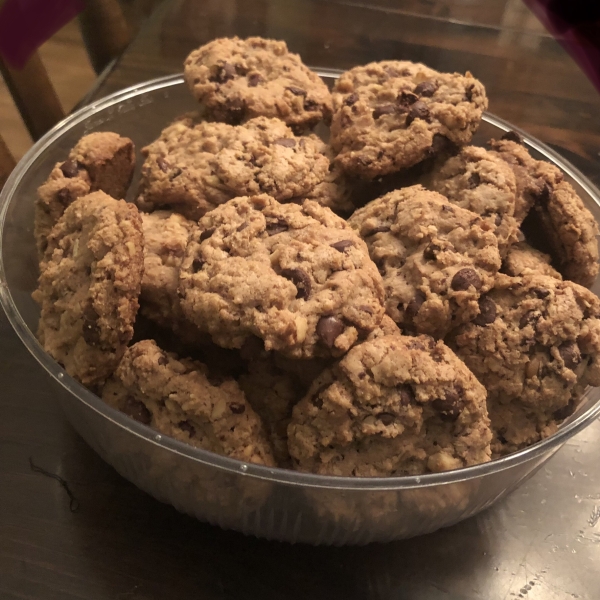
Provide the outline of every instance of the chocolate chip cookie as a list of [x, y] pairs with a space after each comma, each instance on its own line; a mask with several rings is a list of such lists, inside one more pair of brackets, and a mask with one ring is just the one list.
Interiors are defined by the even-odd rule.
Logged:
[[463, 145], [468, 144], [481, 119], [482, 113], [488, 106], [484, 86], [469, 73], [465, 75], [440, 73], [421, 64], [404, 61], [383, 61], [353, 68], [340, 76], [334, 87], [334, 114], [332, 119], [330, 144], [337, 155], [336, 160], [347, 173], [370, 179], [406, 169], [446, 149], [452, 144]]
[[141, 218], [135, 206], [122, 200], [116, 200], [102, 192], [95, 192], [75, 200], [64, 212], [47, 238], [47, 245], [41, 265], [38, 287], [32, 296], [42, 306], [37, 336], [46, 351], [65, 368], [68, 373], [87, 386], [101, 385], [117, 366], [133, 333], [133, 325], [137, 311], [143, 268], [143, 242]]
[[549, 276], [558, 279], [562, 279], [562, 276], [551, 265], [551, 257], [548, 255], [530, 246], [527, 242], [523, 241], [513, 245], [509, 250], [503, 261], [501, 272], [514, 277], [520, 276], [537, 274]]
[[280, 203], [266, 195], [234, 199], [208, 213], [200, 222], [189, 243], [180, 270], [181, 304], [187, 317], [211, 335], [216, 344], [226, 347], [240, 347], [253, 335], [262, 339], [267, 350], [277, 350], [290, 357], [299, 358], [340, 355], [378, 326], [384, 313], [381, 276], [370, 259], [365, 245], [344, 220], [315, 202], [307, 200], [301, 205]]
[[563, 277], [590, 288], [597, 276], [599, 269], [598, 261], [599, 257], [598, 243], [596, 237], [599, 232], [597, 222], [592, 214], [585, 206], [575, 190], [564, 178], [562, 172], [551, 164], [533, 159], [527, 151], [525, 147], [512, 139], [505, 139], [490, 142], [490, 147], [514, 169], [525, 213], [530, 208], [527, 219], [523, 221], [523, 229], [531, 243], [550, 253], [555, 265]]
[[498, 275], [495, 286], [482, 301], [484, 318], [460, 327], [449, 336], [448, 342], [488, 391], [488, 408], [494, 434], [493, 450], [497, 454], [504, 454], [527, 446], [553, 433], [558, 423], [573, 412], [586, 385], [600, 385], [600, 301], [596, 295], [579, 285], [542, 275], [529, 275], [514, 278], [506, 275]]
[[246, 119], [258, 116], [278, 118], [297, 130], [312, 127], [322, 120], [329, 121], [333, 109], [330, 92], [319, 76], [304, 65], [298, 55], [289, 52], [285, 42], [253, 37], [243, 40], [235, 37], [214, 40], [191, 53], [186, 59], [184, 65], [184, 77], [193, 94], [205, 107], [207, 114], [215, 120], [236, 124]]
[[427, 179], [426, 186], [440, 193], [453, 203], [482, 216], [490, 225], [497, 236], [500, 255], [504, 256], [512, 244], [518, 240], [518, 225], [514, 217], [517, 188], [515, 176], [511, 168], [500, 158], [480, 147], [466, 146], [457, 155], [442, 161]]
[[501, 264], [496, 237], [488, 222], [472, 212], [451, 203], [438, 193], [426, 190], [420, 185], [392, 192], [356, 211], [349, 220], [350, 224], [367, 243], [370, 255], [382, 274], [386, 296], [386, 313], [406, 332], [428, 334], [438, 338], [443, 336], [455, 325], [476, 318], [480, 311], [479, 299], [493, 286], [493, 279]]
[[491, 435], [486, 408], [486, 391], [466, 367], [442, 341], [436, 342], [428, 336], [407, 337], [395, 334], [364, 342], [355, 347], [331, 369], [316, 380], [308, 394], [295, 406], [288, 430], [288, 446], [295, 465], [300, 470], [326, 475], [353, 476], [378, 476], [411, 475], [450, 470], [490, 460]]
[[35, 211], [34, 233], [40, 257], [44, 252], [48, 234], [65, 210], [75, 199], [95, 191], [102, 191], [117, 199], [124, 198], [131, 180], [135, 164], [135, 152], [133, 142], [129, 139], [112, 132], [96, 132], [83, 137], [69, 153], [67, 160], [56, 164], [49, 177], [39, 188]]
[[314, 136], [295, 137], [290, 129], [280, 120], [258, 117], [238, 126], [204, 122], [196, 116], [187, 115], [168, 126], [157, 140], [141, 151], [147, 157], [142, 168], [142, 177], [137, 204], [143, 210], [150, 211], [166, 206], [196, 221], [208, 211], [234, 197], [251, 194], [268, 193], [281, 202], [307, 194], [328, 174], [329, 162], [321, 152], [324, 143]]
[[151, 340], [142, 341], [127, 349], [113, 379], [109, 380], [104, 388], [102, 395], [104, 401], [138, 421], [150, 426], [160, 432], [197, 447], [247, 462], [274, 466], [274, 460], [260, 420], [249, 404], [236, 382], [231, 379], [213, 386], [208, 379], [206, 367], [200, 363], [163, 351]]

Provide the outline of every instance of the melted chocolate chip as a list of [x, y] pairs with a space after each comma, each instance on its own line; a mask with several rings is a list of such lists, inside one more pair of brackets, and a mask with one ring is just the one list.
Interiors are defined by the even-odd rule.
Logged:
[[417, 95], [411, 92], [402, 91], [398, 96], [396, 100], [399, 106], [407, 110], [410, 106], [416, 103], [420, 99]]
[[482, 282], [478, 273], [473, 268], [466, 267], [456, 272], [451, 282], [452, 289], [456, 291], [462, 291], [467, 290], [472, 286], [477, 290], [481, 288]]
[[148, 425], [152, 422], [152, 415], [145, 405], [140, 401], [130, 396], [126, 399], [122, 410], [126, 415], [143, 424]]
[[296, 146], [296, 140], [293, 138], [280, 138], [278, 139], [277, 139], [273, 142], [274, 144], [289, 148], [292, 148]]
[[282, 220], [278, 220], [274, 222], [268, 222], [266, 225], [266, 231], [268, 234], [270, 236], [284, 232], [288, 230], [289, 228], [288, 224]]
[[457, 420], [460, 415], [463, 406], [463, 402], [458, 393], [450, 389], [446, 394], [446, 398], [439, 398], [432, 401], [433, 408], [439, 412], [442, 420], [451, 422]]
[[414, 89], [414, 93], [420, 96], [427, 97], [431, 97], [435, 92], [438, 88], [438, 86], [434, 81], [428, 80], [429, 81], [424, 81], [418, 84]]
[[198, 257], [193, 260], [192, 265], [192, 272], [195, 273], [199, 272], [203, 267], [205, 263], [205, 262], [202, 258]]
[[354, 104], [359, 100], [359, 96], [355, 93], [351, 93], [344, 101], [344, 105], [348, 106], [352, 106]]
[[78, 174], [79, 168], [77, 161], [73, 160], [66, 160], [60, 168], [63, 174], [67, 178], [73, 178]]
[[377, 120], [384, 115], [394, 114], [398, 108], [391, 104], [386, 104], [378, 106], [374, 109], [372, 113], [373, 119]]
[[345, 327], [342, 321], [338, 318], [334, 316], [322, 316], [317, 323], [316, 331], [318, 335], [329, 348], [333, 348], [335, 341], [340, 334], [344, 331]]
[[158, 365], [162, 366], [166, 366], [168, 363], [168, 357], [164, 354], [162, 354], [157, 360]]
[[256, 73], [251, 73], [253, 74], [248, 75], [247, 79], [248, 83], [248, 87], [255, 87], [260, 83], [264, 82], [263, 78], [260, 74]]
[[479, 308], [480, 312], [474, 320], [473, 322], [477, 325], [481, 326], [485, 326], [492, 323], [496, 320], [497, 310], [496, 304], [490, 297], [485, 296], [479, 299]]
[[293, 94], [293, 95], [300, 96], [306, 96], [307, 92], [307, 91], [301, 88], [294, 86], [289, 86], [285, 88]]
[[427, 246], [423, 252], [424, 259], [427, 260], [433, 261], [437, 259], [437, 254], [443, 249], [437, 244], [433, 242]]
[[66, 207], [74, 200], [73, 196], [69, 189], [65, 188], [59, 190], [56, 197], [63, 206]]
[[414, 393], [411, 387], [405, 384], [400, 384], [402, 385], [397, 386], [400, 394], [400, 402], [402, 406], [407, 406], [415, 402], [415, 398]]
[[417, 290], [414, 296], [408, 304], [405, 311], [407, 319], [411, 321], [415, 318], [426, 299], [425, 295], [421, 290]]
[[200, 242], [202, 242], [208, 239], [214, 234], [215, 230], [215, 228], [209, 228], [201, 233], [200, 238]]
[[296, 298], [305, 300], [309, 298], [311, 291], [311, 280], [307, 273], [301, 269], [297, 268], [292, 268], [290, 269], [284, 269], [281, 271], [281, 275], [292, 282], [296, 286], [297, 290]]
[[215, 75], [209, 79], [211, 81], [221, 83], [225, 83], [232, 79], [236, 76], [236, 70], [235, 66], [229, 63], [224, 63], [223, 65], [218, 67]]
[[406, 125], [408, 126], [416, 119], [428, 120], [430, 114], [429, 109], [425, 103], [419, 100], [413, 104], [410, 108], [408, 115], [406, 119]]
[[354, 245], [354, 242], [350, 240], [342, 240], [337, 242], [329, 245], [332, 247], [342, 253], [346, 250], [345, 249]]
[[232, 402], [229, 406], [230, 411], [235, 414], [242, 414], [244, 413], [246, 409], [245, 405], [240, 403]]
[[564, 362], [565, 366], [570, 369], [574, 370], [581, 361], [581, 355], [580, 350], [578, 346], [575, 342], [565, 342], [558, 347], [559, 353]]
[[469, 178], [467, 182], [469, 189], [473, 189], [477, 187], [481, 184], [481, 178], [478, 172], [473, 172]]
[[519, 328], [522, 329], [530, 324], [534, 327], [539, 319], [542, 317], [539, 311], [533, 310], [529, 310], [522, 316], [519, 322]]
[[313, 111], [318, 110], [319, 106], [317, 102], [311, 99], [306, 99], [303, 104], [303, 106], [304, 110], [309, 111]]
[[550, 291], [546, 289], [542, 288], [535, 288], [532, 290], [536, 297], [540, 299], [544, 299], [548, 297], [550, 295]]

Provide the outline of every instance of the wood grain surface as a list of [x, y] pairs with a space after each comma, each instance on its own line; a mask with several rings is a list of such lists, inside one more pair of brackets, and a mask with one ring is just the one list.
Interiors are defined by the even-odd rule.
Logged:
[[[470, 600], [592, 598], [600, 587], [594, 569], [598, 556], [593, 540], [600, 532], [589, 515], [599, 500], [600, 473], [593, 455], [600, 451], [600, 428], [597, 423], [562, 449], [550, 464], [500, 505], [462, 524], [418, 539], [366, 548], [317, 548], [260, 541], [200, 523], [157, 502], [117, 475], [75, 434], [54, 402], [48, 375], [35, 363], [2, 315], [0, 327], [0, 599], [120, 600], [211, 599], [351, 599]], [[422, 61], [441, 70], [471, 71], [485, 83], [491, 100], [490, 110], [556, 147], [594, 180], [600, 183], [600, 98], [575, 64], [517, 2], [501, 0], [474, 3], [445, 0], [354, 2], [331, 0], [176, 0], [163, 2], [110, 73], [87, 97], [91, 100], [141, 81], [182, 70], [182, 61], [191, 49], [217, 36], [254, 34], [285, 39], [311, 66], [342, 68], [384, 58], [403, 58]], [[30, 461], [65, 481], [79, 504], [75, 512], [62, 482], [31, 470]], [[525, 515], [524, 501], [538, 508]]]

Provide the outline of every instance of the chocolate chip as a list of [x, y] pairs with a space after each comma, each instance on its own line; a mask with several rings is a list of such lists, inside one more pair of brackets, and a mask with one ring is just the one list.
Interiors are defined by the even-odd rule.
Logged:
[[195, 273], [199, 272], [203, 267], [205, 263], [203, 259], [198, 257], [193, 260], [192, 265], [192, 272]]
[[406, 125], [408, 126], [416, 119], [428, 120], [430, 114], [429, 109], [425, 103], [419, 100], [413, 104], [410, 108], [408, 115], [406, 119]]
[[365, 232], [364, 237], [369, 237], [378, 233], [381, 233], [388, 232], [392, 229], [388, 226], [377, 226], [366, 233]]
[[446, 394], [445, 398], [439, 398], [432, 401], [433, 408], [439, 412], [442, 420], [451, 422], [457, 420], [460, 415], [463, 405], [463, 403], [459, 395], [454, 390], [449, 390]]
[[420, 99], [415, 93], [403, 91], [398, 95], [396, 100], [399, 106], [406, 109], [418, 101]]
[[440, 153], [455, 147], [455, 145], [448, 138], [441, 134], [435, 133], [433, 137], [431, 148], [429, 150], [429, 155], [434, 156]]
[[73, 160], [66, 160], [60, 168], [63, 174], [67, 178], [73, 178], [78, 174], [79, 168], [77, 161]]
[[570, 401], [567, 405], [553, 412], [553, 418], [557, 420], [563, 420], [567, 418], [572, 415], [575, 411], [576, 407], [576, 402]]
[[173, 173], [169, 176], [169, 180], [173, 180], [182, 174], [182, 169], [178, 167], [172, 172]]
[[210, 81], [220, 83], [225, 83], [230, 80], [234, 78], [236, 74], [236, 70], [235, 66], [229, 63], [225, 63], [221, 66], [218, 66], [215, 75], [210, 78]]
[[496, 227], [498, 227], [501, 225], [502, 221], [503, 220], [501, 215], [499, 214], [497, 214], [494, 221]]
[[83, 337], [86, 343], [92, 346], [100, 346], [100, 329], [98, 323], [99, 317], [90, 300], [83, 311]]
[[291, 148], [295, 147], [297, 141], [293, 138], [278, 138], [280, 139], [276, 139], [273, 143], [284, 147]]
[[168, 357], [164, 354], [162, 354], [157, 360], [158, 365], [162, 366], [166, 366], [168, 363]]
[[337, 242], [329, 245], [332, 247], [342, 253], [346, 250], [345, 249], [354, 245], [354, 242], [350, 240], [342, 240]]
[[296, 299], [308, 299], [311, 292], [311, 280], [307, 273], [301, 269], [297, 268], [293, 268], [289, 269], [283, 269], [280, 274], [287, 279], [291, 280], [297, 289]]
[[359, 100], [359, 96], [355, 93], [351, 93], [344, 101], [344, 105], [348, 106], [352, 106], [354, 104]]
[[63, 188], [58, 191], [56, 196], [60, 203], [66, 208], [73, 200], [73, 196], [69, 189]]
[[247, 228], [249, 224], [246, 220], [242, 224], [237, 227], [236, 231], [239, 232], [240, 232]]
[[468, 86], [465, 91], [465, 97], [467, 101], [471, 102], [474, 88], [474, 84], [473, 86], [472, 84]]
[[485, 326], [492, 323], [496, 320], [497, 308], [495, 303], [490, 297], [485, 296], [479, 299], [479, 308], [480, 312], [474, 320], [473, 322], [477, 325], [481, 326]]
[[388, 426], [392, 424], [395, 420], [395, 415], [391, 413], [384, 412], [379, 414], [375, 416], [381, 421], [384, 426]]
[[531, 324], [534, 328], [541, 316], [539, 312], [535, 310], [529, 310], [522, 316], [519, 322], [519, 328], [523, 328]]
[[242, 414], [245, 412], [246, 408], [244, 404], [240, 403], [232, 402], [229, 406], [230, 411], [235, 414]]
[[511, 141], [515, 142], [519, 144], [523, 144], [523, 139], [520, 134], [515, 131], [511, 130], [509, 130], [501, 136], [501, 139], [504, 140]]
[[565, 342], [558, 347], [559, 354], [563, 360], [566, 367], [572, 370], [574, 370], [581, 361], [581, 355], [580, 350], [578, 346], [575, 342]]
[[141, 402], [132, 397], [128, 397], [125, 401], [122, 411], [128, 416], [141, 423], [147, 425], [151, 423], [152, 419], [152, 415], [145, 405]]
[[469, 189], [473, 189], [477, 187], [481, 184], [481, 178], [478, 172], [473, 172], [469, 178], [467, 182]]
[[378, 106], [372, 112], [373, 119], [377, 120], [383, 115], [393, 114], [397, 111], [397, 107], [391, 104], [384, 105]]
[[253, 74], [248, 75], [247, 79], [248, 81], [248, 87], [256, 87], [260, 82], [261, 84], [264, 80], [263, 78], [260, 74], [256, 73], [251, 73]]
[[297, 96], [306, 96], [307, 92], [307, 91], [301, 88], [294, 86], [289, 86], [285, 88], [293, 94]]
[[410, 301], [407, 306], [405, 312], [408, 319], [412, 321], [415, 318], [426, 299], [426, 295], [421, 291], [417, 290], [414, 296]]
[[437, 259], [437, 254], [443, 249], [437, 244], [433, 242], [427, 246], [423, 252], [424, 259], [433, 261]]
[[420, 96], [429, 97], [433, 96], [433, 95], [438, 88], [438, 86], [436, 82], [428, 80], [430, 81], [424, 81], [418, 84], [414, 89], [414, 93]]
[[482, 282], [478, 273], [472, 268], [466, 267], [456, 272], [451, 282], [451, 286], [453, 290], [458, 291], [468, 290], [472, 286], [477, 290], [481, 288]]
[[170, 168], [170, 164], [162, 157], [158, 157], [156, 161], [159, 168], [165, 173], [167, 173]]
[[210, 238], [214, 233], [216, 228], [209, 228], [201, 233], [200, 238], [200, 242], [202, 242]]
[[316, 331], [318, 335], [329, 348], [333, 348], [335, 341], [340, 334], [344, 331], [345, 327], [342, 321], [338, 318], [334, 316], [322, 316], [317, 323]]
[[400, 394], [400, 402], [402, 406], [407, 406], [415, 402], [415, 398], [414, 393], [411, 387], [405, 384], [400, 384], [402, 385], [397, 386]]
[[306, 99], [303, 104], [303, 106], [304, 110], [309, 111], [313, 111], [318, 110], [319, 106], [317, 102], [311, 99]]
[[535, 288], [532, 290], [536, 297], [540, 299], [544, 299], [548, 297], [550, 295], [550, 291], [546, 289], [542, 288]]
[[288, 224], [282, 220], [278, 220], [274, 222], [267, 222], [266, 227], [266, 231], [268, 234], [270, 236], [287, 231], [289, 228]]
[[192, 424], [188, 421], [183, 421], [179, 422], [178, 427], [182, 430], [188, 433], [189, 436], [192, 437], [195, 435], [196, 431]]

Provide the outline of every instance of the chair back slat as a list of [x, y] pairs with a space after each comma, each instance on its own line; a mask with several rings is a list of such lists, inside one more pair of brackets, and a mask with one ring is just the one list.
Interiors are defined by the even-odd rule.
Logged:
[[1, 190], [15, 165], [15, 161], [13, 157], [5, 143], [2, 137], [0, 135], [0, 190]]

